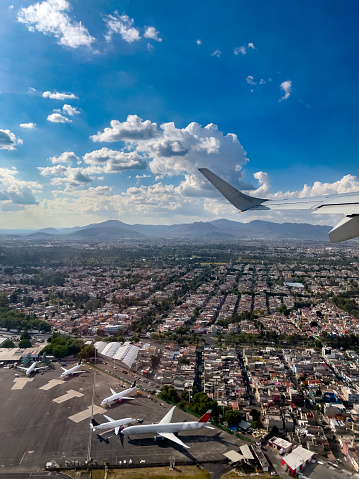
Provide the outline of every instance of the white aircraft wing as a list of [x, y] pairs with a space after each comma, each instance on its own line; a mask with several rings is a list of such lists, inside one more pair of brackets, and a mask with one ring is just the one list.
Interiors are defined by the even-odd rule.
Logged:
[[112, 395], [116, 395], [117, 394], [116, 391], [115, 391], [111, 388], [110, 388]]
[[38, 367], [33, 370], [36, 371], [44, 369], [48, 369], [46, 365], [45, 367]]
[[23, 370], [27, 371], [29, 368], [27, 367], [18, 366], [17, 368]]
[[176, 443], [186, 448], [189, 448], [189, 446], [188, 446], [181, 441], [175, 434], [171, 433], [162, 432], [157, 434]]
[[130, 397], [122, 396], [121, 399], [132, 400], [136, 399], [134, 397]]
[[65, 372], [69, 371], [65, 368], [63, 367], [62, 367], [60, 368]]
[[160, 421], [159, 424], [167, 424], [171, 422], [174, 410], [176, 406], [173, 406]]
[[115, 421], [115, 420], [104, 414], [102, 415], [108, 420], [106, 421], [111, 422]]
[[314, 197], [300, 198], [290, 198], [278, 200], [273, 200], [254, 197], [242, 193], [206, 168], [199, 168], [199, 170], [228, 201], [242, 212], [249, 210], [308, 210], [314, 213], [337, 214], [343, 214], [347, 216], [329, 232], [329, 238], [332, 243], [348, 240], [359, 236], [359, 193], [349, 193], [337, 195], [327, 195]]
[[87, 372], [84, 370], [81, 371], [77, 370], [75, 371], [74, 371], [70, 374], [77, 374]]

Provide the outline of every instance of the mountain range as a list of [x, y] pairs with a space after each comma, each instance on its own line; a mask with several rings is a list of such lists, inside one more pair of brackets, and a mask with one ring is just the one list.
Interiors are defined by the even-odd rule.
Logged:
[[77, 240], [98, 240], [103, 241], [121, 239], [140, 239], [157, 238], [180, 239], [251, 239], [302, 239], [327, 240], [331, 227], [307, 224], [289, 223], [276, 223], [257, 220], [247, 223], [238, 222], [222, 219], [206, 222], [196, 222], [188, 224], [164, 225], [146, 225], [138, 224], [130, 225], [117, 220], [110, 220], [81, 227], [65, 228], [60, 229], [52, 228], [46, 228], [34, 231], [14, 230], [0, 230], [0, 234], [5, 235], [14, 234], [28, 237], [34, 239], [44, 240], [59, 237]]

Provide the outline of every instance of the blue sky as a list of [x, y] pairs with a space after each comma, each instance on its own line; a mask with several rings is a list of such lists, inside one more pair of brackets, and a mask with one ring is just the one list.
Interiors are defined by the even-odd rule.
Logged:
[[359, 191], [357, 152], [358, 148], [358, 58], [357, 3], [325, 0], [296, 2], [259, 0], [243, 1], [146, 1], [50, 0], [39, 2], [19, 0], [13, 3], [1, 2], [0, 43], [0, 216], [3, 228], [83, 225], [108, 219], [118, 219], [130, 223], [171, 224], [224, 218], [247, 221], [257, 218], [278, 221], [309, 221], [315, 223], [334, 224], [335, 218], [294, 213], [263, 215], [240, 214], [216, 194], [213, 189], [197, 171], [197, 167], [208, 167], [240, 189], [261, 197], [302, 196]]

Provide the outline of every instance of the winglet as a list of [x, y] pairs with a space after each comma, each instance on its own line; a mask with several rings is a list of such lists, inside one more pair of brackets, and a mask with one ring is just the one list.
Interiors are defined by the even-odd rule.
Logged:
[[238, 209], [242, 212], [260, 205], [267, 200], [250, 196], [243, 193], [238, 190], [206, 168], [199, 168], [199, 170], [228, 201]]
[[199, 420], [198, 422], [201, 423], [207, 423], [209, 420], [212, 410], [208, 410]]

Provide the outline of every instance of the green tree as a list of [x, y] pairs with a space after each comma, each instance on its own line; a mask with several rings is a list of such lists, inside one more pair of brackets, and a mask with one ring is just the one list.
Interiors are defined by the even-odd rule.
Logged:
[[22, 339], [19, 343], [19, 348], [30, 348], [32, 346], [30, 341], [27, 339]]
[[5, 348], [14, 348], [15, 346], [14, 342], [8, 339], [2, 344], [2, 346], [0, 347]]

